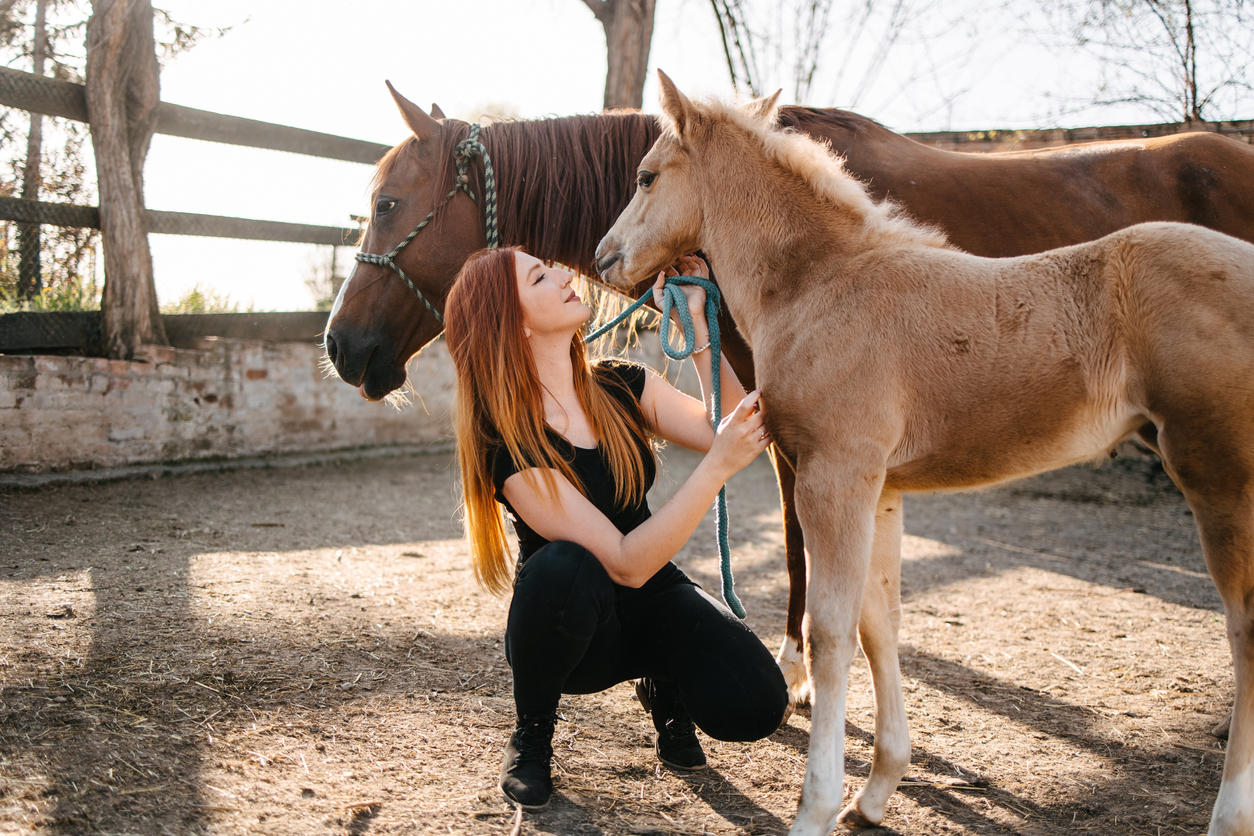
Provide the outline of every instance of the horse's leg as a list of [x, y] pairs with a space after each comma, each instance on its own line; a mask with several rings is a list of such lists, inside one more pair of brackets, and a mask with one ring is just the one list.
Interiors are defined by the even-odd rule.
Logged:
[[789, 582], [789, 596], [785, 638], [777, 655], [776, 660], [784, 675], [788, 687], [790, 706], [808, 703], [810, 697], [810, 683], [806, 672], [802, 631], [806, 599], [806, 572], [804, 542], [801, 524], [797, 517], [794, 493], [796, 475], [787, 460], [773, 446], [770, 448], [779, 486], [784, 525], [787, 570]]
[[1233, 659], [1235, 686], [1235, 703], [1222, 779], [1208, 831], [1209, 836], [1254, 836], [1254, 450], [1240, 449], [1246, 438], [1216, 439], [1218, 428], [1244, 425], [1217, 410], [1206, 416], [1207, 426], [1164, 426], [1159, 437], [1165, 467], [1185, 494], [1196, 520], [1207, 565], [1224, 604], [1228, 638]]
[[[1137, 431], [1143, 442], [1152, 449], [1162, 459], [1162, 454], [1159, 447], [1157, 427], [1151, 423], [1147, 423]], [[1219, 739], [1228, 740], [1232, 718], [1231, 710], [1226, 717], [1212, 728], [1211, 734]]]
[[875, 478], [849, 468], [848, 463], [835, 456], [829, 461], [807, 461], [798, 475], [795, 492], [798, 515], [805, 532], [807, 547], [807, 604], [804, 629], [808, 670], [812, 689], [811, 733], [807, 768], [797, 817], [790, 836], [827, 836], [835, 824], [843, 798], [844, 739], [848, 672], [856, 649], [857, 625], [872, 547], [875, 525], [875, 509], [882, 477]]
[[903, 532], [902, 497], [900, 493], [884, 492], [876, 510], [874, 541], [859, 622], [860, 641], [871, 670], [876, 710], [873, 757], [868, 782], [838, 818], [841, 823], [851, 827], [869, 827], [882, 823], [886, 805], [910, 765], [910, 739], [899, 666], [898, 637], [901, 620], [900, 581], [901, 540]]

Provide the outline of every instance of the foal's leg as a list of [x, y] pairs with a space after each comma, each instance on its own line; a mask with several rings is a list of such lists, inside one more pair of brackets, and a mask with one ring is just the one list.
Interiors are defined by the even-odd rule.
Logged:
[[1209, 836], [1254, 836], [1254, 450], [1232, 449], [1232, 444], [1213, 443], [1213, 426], [1225, 423], [1222, 415], [1211, 414], [1212, 427], [1189, 427], [1187, 432], [1165, 428], [1160, 435], [1164, 462], [1189, 501], [1198, 525], [1207, 566], [1224, 603], [1228, 638], [1233, 659], [1235, 686], [1235, 702], [1223, 775], [1208, 831]]
[[843, 799], [844, 737], [848, 672], [855, 651], [857, 626], [870, 558], [875, 525], [875, 510], [883, 475], [849, 470], [846, 462], [809, 461], [798, 475], [795, 494], [807, 544], [807, 609], [804, 624], [808, 668], [813, 691], [809, 756], [799, 809], [790, 836], [827, 836], [833, 827]]
[[788, 687], [790, 706], [809, 702], [811, 690], [805, 664], [802, 629], [806, 600], [806, 560], [802, 528], [796, 512], [795, 492], [795, 472], [786, 459], [772, 445], [770, 449], [778, 480], [784, 524], [787, 572], [789, 580], [789, 596], [785, 638], [776, 657]]
[[1208, 566], [1224, 603], [1228, 638], [1233, 659], [1235, 686], [1235, 700], [1221, 785], [1214, 807], [1208, 833], [1212, 836], [1254, 836], [1254, 560], [1254, 501], [1249, 497], [1201, 497], [1186, 488], [1185, 492], [1195, 513]]
[[886, 804], [909, 767], [911, 750], [899, 665], [898, 640], [901, 617], [900, 593], [901, 543], [903, 531], [902, 498], [900, 493], [886, 492], [881, 495], [876, 511], [874, 539], [869, 570], [863, 596], [859, 628], [860, 641], [871, 670], [876, 710], [873, 757], [868, 781], [849, 806], [842, 811], [838, 821], [852, 827], [876, 826], [883, 820]]

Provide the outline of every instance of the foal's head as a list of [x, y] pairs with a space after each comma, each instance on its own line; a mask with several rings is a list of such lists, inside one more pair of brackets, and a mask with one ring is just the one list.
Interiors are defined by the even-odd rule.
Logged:
[[713, 245], [721, 243], [723, 251], [751, 240], [772, 252], [889, 244], [893, 246], [945, 246], [944, 235], [909, 221], [891, 201], [875, 202], [863, 184], [844, 170], [843, 161], [829, 146], [795, 130], [778, 127], [776, 100], [779, 94], [740, 105], [711, 100], [692, 102], [659, 70], [664, 132], [638, 166], [638, 191], [597, 248], [596, 266], [604, 282], [622, 291], [655, 274], [679, 255], [702, 248], [714, 256]]
[[[698, 250], [703, 218], [701, 186], [703, 177], [709, 175], [707, 153], [711, 141], [735, 139], [719, 129], [729, 118], [742, 117], [765, 128], [775, 123], [777, 94], [739, 108], [711, 103], [696, 104], [676, 88], [670, 77], [658, 70], [664, 131], [638, 166], [636, 194], [598, 246], [596, 266], [605, 283], [624, 290], [663, 269], [679, 255]], [[630, 229], [630, 236], [619, 233]]]

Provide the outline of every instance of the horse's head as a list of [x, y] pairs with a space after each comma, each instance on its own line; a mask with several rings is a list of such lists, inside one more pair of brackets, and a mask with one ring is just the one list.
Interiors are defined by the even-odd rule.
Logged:
[[[386, 265], [358, 262], [339, 290], [328, 321], [325, 340], [326, 352], [340, 377], [374, 401], [404, 385], [407, 360], [441, 333], [443, 325], [396, 271]], [[468, 132], [465, 123], [445, 119], [436, 106], [429, 115], [388, 86], [413, 135], [387, 153], [378, 165], [373, 183], [371, 217], [359, 251], [379, 255], [391, 253], [444, 198], [454, 184], [453, 148]], [[434, 308], [442, 311], [445, 296], [462, 264], [473, 251], [484, 246], [485, 236], [480, 207], [460, 194], [437, 212], [426, 227], [395, 256], [395, 263]]]
[[[665, 130], [639, 164], [636, 191], [630, 202], [597, 247], [595, 265], [604, 282], [618, 290], [627, 290], [654, 276], [679, 256], [702, 248], [703, 204], [701, 183], [704, 177], [725, 173], [705, 171], [702, 152], [712, 140], [719, 138], [720, 110], [697, 105], [675, 87], [669, 77], [659, 70], [660, 102], [664, 116]], [[745, 109], [756, 116], [773, 119], [775, 97], [750, 103]]]

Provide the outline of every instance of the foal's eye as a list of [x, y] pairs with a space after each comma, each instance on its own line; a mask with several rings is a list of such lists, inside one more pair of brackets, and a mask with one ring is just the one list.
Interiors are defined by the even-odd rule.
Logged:
[[374, 208], [376, 216], [387, 214], [395, 208], [397, 204], [396, 200], [384, 198], [377, 201]]
[[655, 172], [643, 171], [638, 173], [637, 182], [640, 187], [646, 188], [652, 185], [657, 175]]

